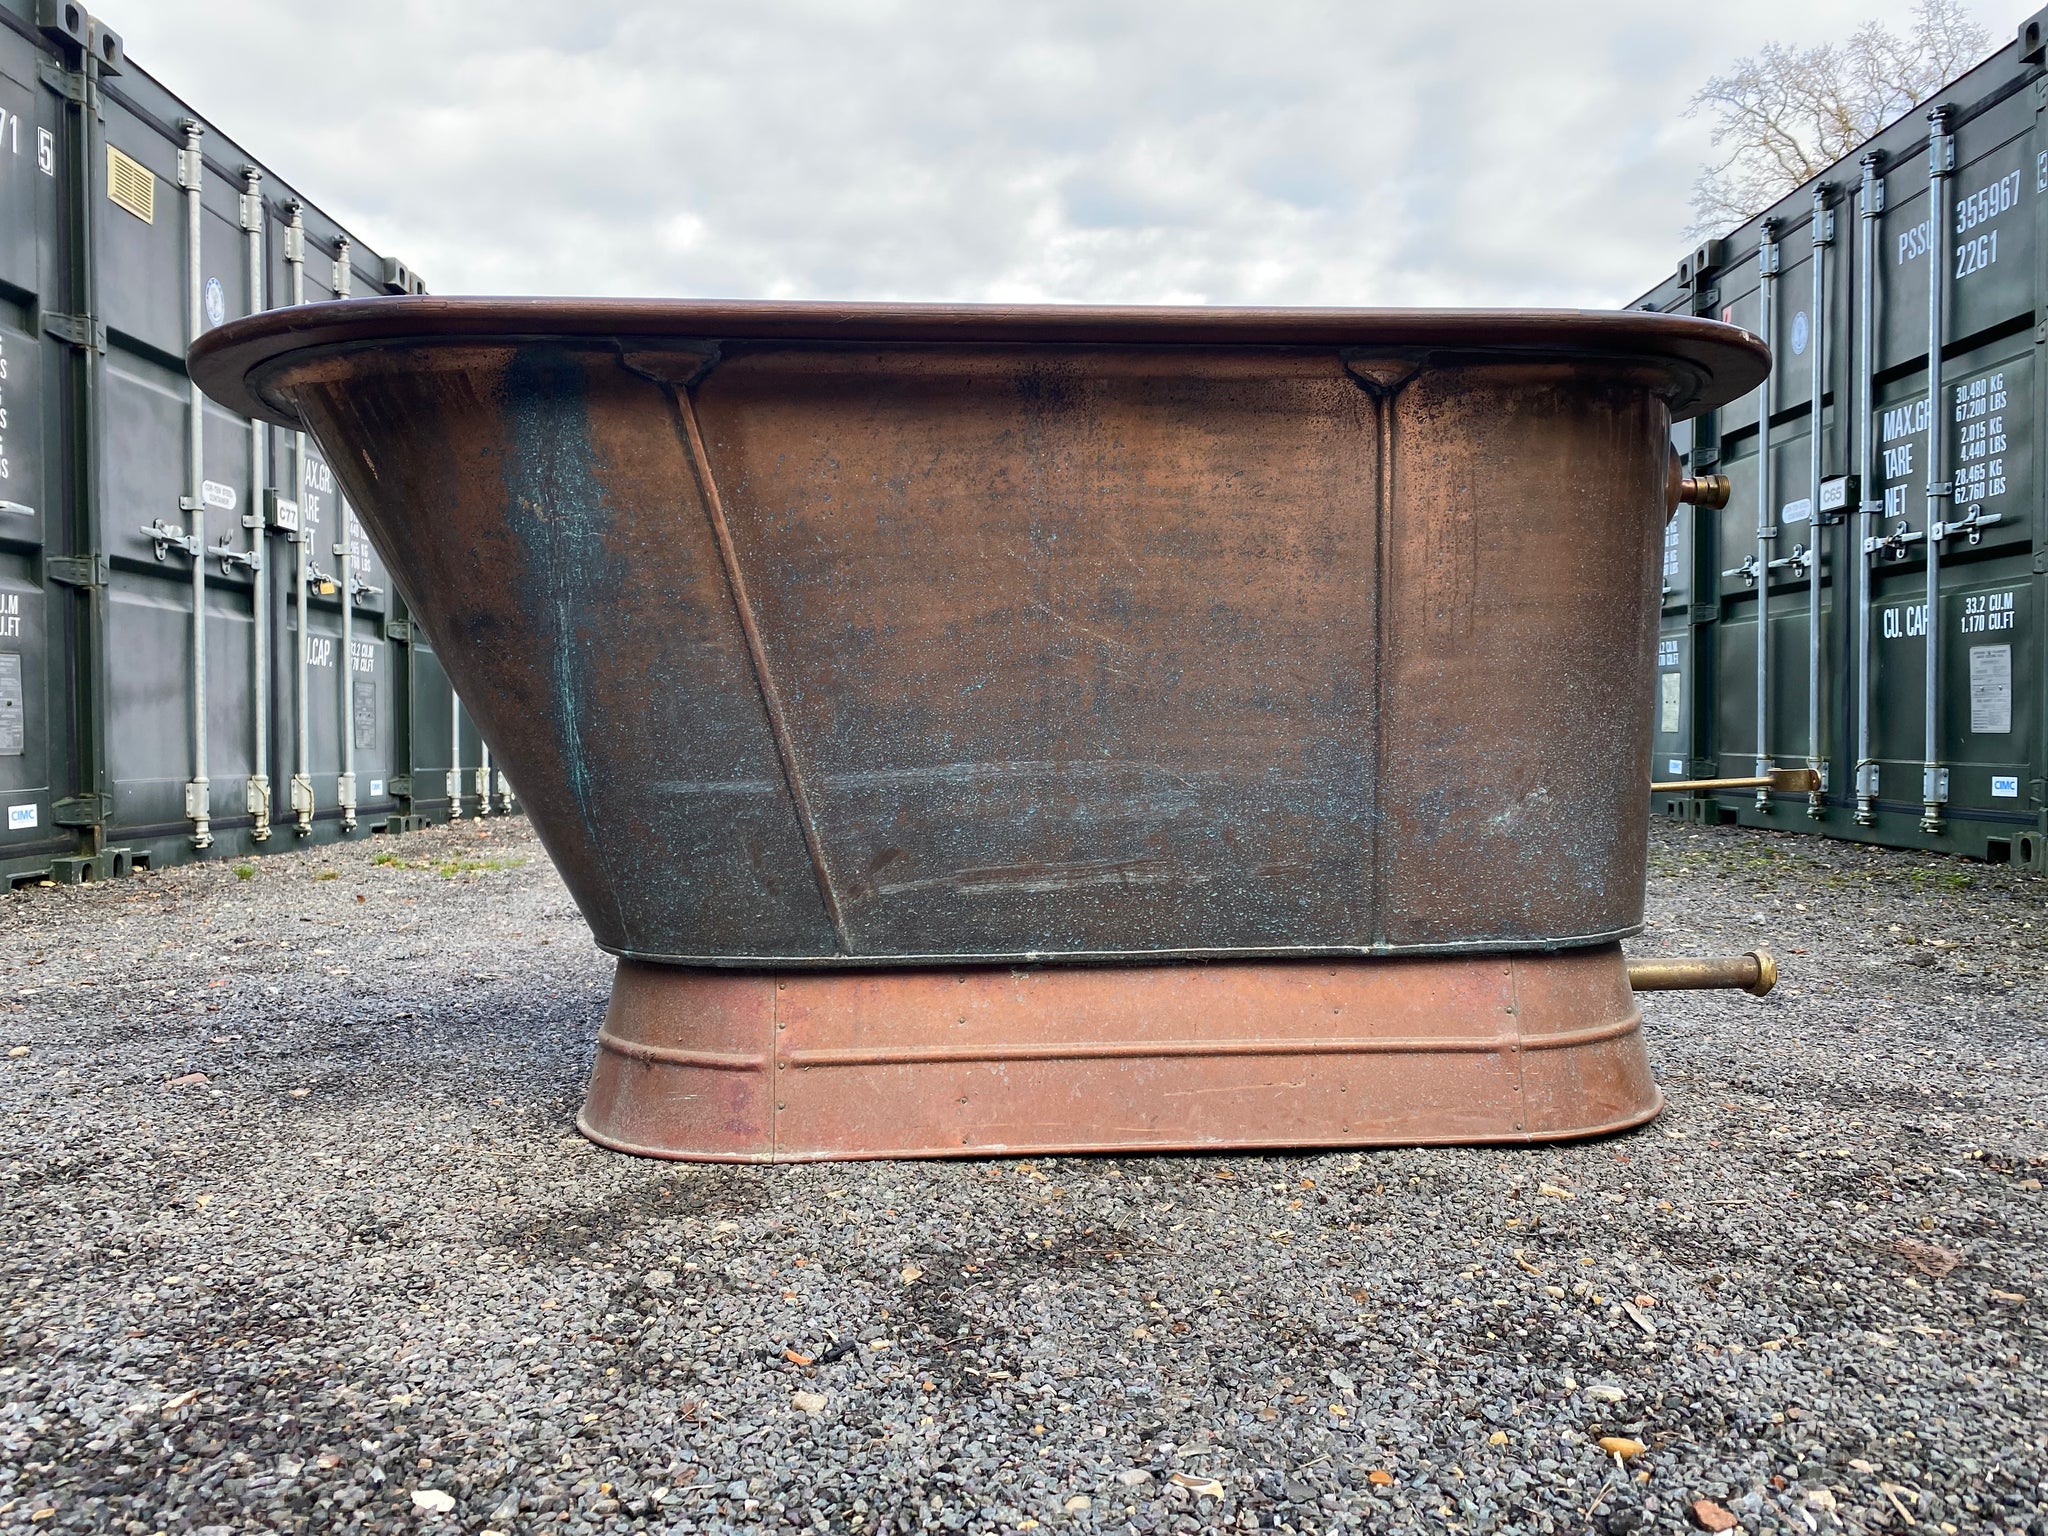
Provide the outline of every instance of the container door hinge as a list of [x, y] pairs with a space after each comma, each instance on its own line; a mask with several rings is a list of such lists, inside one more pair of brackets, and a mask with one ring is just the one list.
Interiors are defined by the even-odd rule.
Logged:
[[383, 620], [383, 632], [387, 640], [406, 643], [411, 643], [414, 638], [413, 625], [409, 620], [387, 617]]
[[1691, 605], [1689, 617], [1691, 623], [1697, 625], [1718, 622], [1719, 617], [1718, 604], [1706, 602], [1697, 602]]
[[387, 793], [395, 800], [410, 800], [413, 795], [412, 777], [408, 774], [391, 776], [387, 781]]
[[43, 334], [79, 348], [104, 353], [107, 348], [106, 326], [87, 315], [43, 310], [38, 317]]
[[103, 794], [89, 794], [58, 799], [52, 806], [52, 823], [59, 826], [86, 827], [100, 825], [111, 819], [113, 812], [112, 796]]
[[46, 555], [44, 561], [46, 582], [88, 590], [106, 587], [108, 580], [108, 567], [104, 556], [95, 555]]

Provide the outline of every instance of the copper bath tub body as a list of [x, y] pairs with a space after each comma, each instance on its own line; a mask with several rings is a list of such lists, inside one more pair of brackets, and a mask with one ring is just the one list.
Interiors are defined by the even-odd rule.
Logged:
[[201, 387], [235, 409], [311, 429], [509, 775], [600, 944], [622, 958], [583, 1127], [601, 1142], [662, 1155], [745, 1158], [1503, 1139], [1580, 1134], [1648, 1119], [1658, 1107], [1617, 942], [1642, 921], [1651, 675], [1671, 422], [1752, 389], [1767, 368], [1762, 344], [1730, 326], [1647, 314], [1082, 309], [399, 298], [276, 310], [211, 331], [192, 351]]

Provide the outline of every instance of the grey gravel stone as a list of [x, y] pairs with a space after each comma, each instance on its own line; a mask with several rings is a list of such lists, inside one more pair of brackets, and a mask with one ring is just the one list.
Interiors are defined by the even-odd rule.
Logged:
[[[0, 896], [0, 1292], [0, 1528], [65, 1532], [907, 1530], [1679, 1531], [1694, 1498], [1714, 1498], [1758, 1532], [1897, 1529], [1896, 1497], [1926, 1529], [2048, 1532], [2048, 1353], [2043, 1337], [2048, 882], [1993, 867], [1731, 830], [1653, 833], [1652, 922], [1636, 953], [1722, 953], [1772, 942], [1786, 978], [1777, 994], [1649, 997], [1650, 1040], [1671, 1109], [1642, 1132], [1585, 1145], [1247, 1157], [1078, 1158], [764, 1168], [666, 1165], [600, 1153], [571, 1130], [610, 974], [522, 821], [227, 865]], [[1639, 1438], [1649, 1450], [1619, 1469], [1597, 1440]], [[416, 1489], [449, 1494], [445, 1517], [415, 1506]]]

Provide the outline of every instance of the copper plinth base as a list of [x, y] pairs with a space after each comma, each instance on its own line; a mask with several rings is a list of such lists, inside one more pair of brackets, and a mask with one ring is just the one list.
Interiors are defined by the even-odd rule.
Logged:
[[594, 1142], [620, 1151], [667, 1158], [742, 1161], [1530, 1141], [1596, 1135], [1645, 1123], [1661, 1110], [1621, 952], [1611, 947], [1551, 954], [1040, 969], [974, 968], [853, 972], [711, 971], [621, 961], [579, 1129]]

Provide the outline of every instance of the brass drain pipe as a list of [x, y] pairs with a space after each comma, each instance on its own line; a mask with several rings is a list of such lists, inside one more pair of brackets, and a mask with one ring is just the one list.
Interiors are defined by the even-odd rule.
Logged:
[[1652, 782], [1652, 793], [1703, 792], [1749, 789], [1761, 789], [1777, 793], [1804, 793], [1817, 791], [1820, 786], [1820, 772], [1809, 768], [1787, 769], [1773, 768], [1768, 774], [1759, 776]]
[[1630, 987], [1636, 991], [1740, 989], [1759, 997], [1771, 991], [1777, 979], [1775, 960], [1767, 951], [1757, 950], [1739, 956], [1716, 958], [1631, 959], [1626, 963]]

